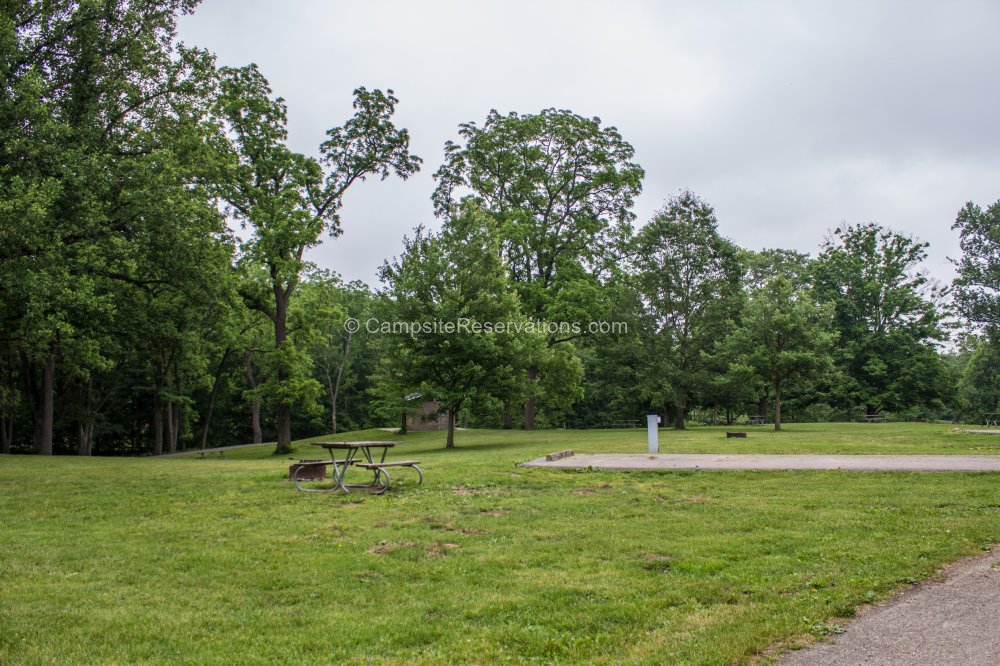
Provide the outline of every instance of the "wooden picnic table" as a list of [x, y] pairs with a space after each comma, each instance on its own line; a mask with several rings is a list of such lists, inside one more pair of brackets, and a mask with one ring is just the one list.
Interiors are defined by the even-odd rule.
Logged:
[[748, 425], [764, 425], [768, 422], [768, 417], [764, 416], [749, 416], [747, 420]]
[[866, 415], [864, 420], [868, 423], [887, 423], [887, 417], [883, 415], [879, 414], [873, 415]]
[[[314, 442], [313, 445], [327, 449], [331, 459], [331, 463], [325, 461], [305, 462], [296, 470], [294, 479], [296, 487], [300, 490], [308, 492], [324, 492], [360, 490], [377, 494], [382, 494], [389, 488], [390, 480], [386, 467], [409, 467], [418, 472], [420, 484], [423, 480], [422, 471], [419, 467], [419, 461], [408, 460], [385, 462], [386, 454], [389, 448], [396, 446], [396, 441], [348, 441], [344, 442]], [[300, 484], [299, 471], [313, 465], [327, 465], [332, 463], [333, 467], [332, 478], [333, 488], [305, 488]], [[373, 472], [372, 482], [362, 484], [346, 484], [345, 479], [347, 471], [352, 465]], [[344, 458], [337, 460], [337, 451], [344, 451]], [[382, 450], [376, 462], [375, 452]], [[358, 458], [359, 451], [362, 457]]]

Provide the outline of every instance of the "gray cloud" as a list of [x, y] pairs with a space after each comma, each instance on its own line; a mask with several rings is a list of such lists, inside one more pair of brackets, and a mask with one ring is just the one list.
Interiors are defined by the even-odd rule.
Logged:
[[697, 2], [362, 2], [208, 0], [181, 24], [181, 39], [214, 51], [225, 64], [258, 63], [277, 93], [289, 100], [290, 140], [296, 150], [313, 153], [325, 130], [350, 115], [351, 90], [358, 85], [393, 88], [401, 100], [396, 120], [411, 131], [413, 150], [426, 160], [424, 172], [406, 182], [366, 182], [349, 193], [343, 212], [345, 235], [312, 251], [311, 259], [350, 278], [373, 282], [377, 265], [400, 250], [400, 238], [417, 224], [433, 222], [429, 198], [445, 140], [455, 138], [459, 122], [482, 121], [489, 109], [533, 113], [548, 107], [568, 108], [619, 127], [648, 174], [636, 211], [642, 224], [678, 188], [693, 188], [716, 207], [722, 232], [747, 248], [786, 247], [814, 253], [828, 229], [842, 222], [877, 221], [932, 243], [927, 269], [944, 280], [953, 274], [944, 257], [957, 255], [957, 236], [949, 229], [957, 211], [968, 199], [988, 204], [1000, 197], [1000, 136], [994, 128], [1000, 113], [1000, 87], [995, 83], [1000, 44], [993, 34], [1000, 23], [1000, 5], [988, 2]]

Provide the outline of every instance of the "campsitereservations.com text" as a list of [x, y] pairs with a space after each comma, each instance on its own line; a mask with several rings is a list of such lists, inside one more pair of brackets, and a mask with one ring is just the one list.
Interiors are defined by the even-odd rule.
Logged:
[[514, 334], [581, 335], [585, 333], [628, 334], [627, 322], [610, 321], [566, 322], [531, 320], [509, 321], [480, 321], [467, 318], [459, 318], [453, 321], [383, 321], [373, 317], [363, 321], [351, 317], [344, 324], [345, 331], [355, 333], [362, 329], [371, 334], [417, 335], [436, 334]]

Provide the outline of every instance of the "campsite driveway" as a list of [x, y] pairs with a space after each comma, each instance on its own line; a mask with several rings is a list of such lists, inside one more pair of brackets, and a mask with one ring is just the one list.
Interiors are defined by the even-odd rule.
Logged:
[[[911, 666], [958, 664], [965, 666], [995, 666], [1000, 658], [1000, 548], [999, 544], [986, 554], [954, 563], [943, 570], [942, 577], [920, 584], [881, 604], [863, 609], [834, 642], [822, 642], [800, 651], [787, 653], [776, 661], [782, 666], [842, 666], [846, 665]], [[659, 454], [580, 454], [549, 460], [541, 458], [524, 463], [528, 467], [559, 468], [591, 468], [610, 471], [697, 470], [842, 470], [848, 471], [1000, 472], [1000, 456], [902, 455], [892, 456], [846, 455]]]
[[995, 666], [1000, 658], [1000, 546], [996, 546], [986, 554], [960, 561], [945, 568], [943, 578], [918, 585], [881, 604], [864, 609], [846, 627], [846, 631], [832, 642], [824, 642], [800, 651], [789, 653], [776, 662], [782, 666], [841, 666], [848, 665], [913, 666], [959, 664], [966, 666]]
[[554, 460], [540, 458], [524, 463], [526, 467], [561, 468], [591, 468], [609, 471], [700, 470], [834, 470], [857, 471], [945, 471], [1000, 472], [1000, 456], [906, 455], [766, 455], [744, 454], [577, 454]]

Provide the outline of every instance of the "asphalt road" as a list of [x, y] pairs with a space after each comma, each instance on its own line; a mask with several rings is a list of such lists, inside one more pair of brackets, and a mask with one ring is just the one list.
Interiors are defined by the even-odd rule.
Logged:
[[882, 604], [867, 608], [846, 626], [846, 632], [831, 642], [823, 642], [806, 649], [788, 653], [776, 662], [781, 666], [842, 666], [857, 665], [900, 666], [995, 666], [1000, 663], [1000, 546], [995, 546], [989, 553], [946, 566], [943, 579], [921, 584]]

